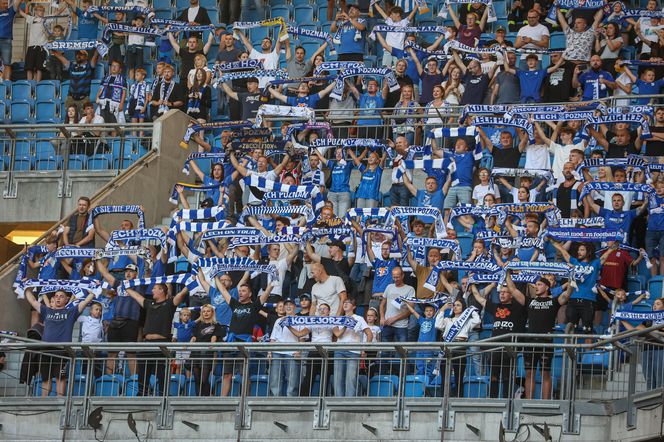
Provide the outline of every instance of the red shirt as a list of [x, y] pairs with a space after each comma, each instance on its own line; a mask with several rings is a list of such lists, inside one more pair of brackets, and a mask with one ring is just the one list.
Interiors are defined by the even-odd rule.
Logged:
[[620, 288], [624, 288], [628, 269], [633, 260], [629, 252], [622, 250], [616, 250], [611, 253], [602, 267], [599, 283], [613, 289]]

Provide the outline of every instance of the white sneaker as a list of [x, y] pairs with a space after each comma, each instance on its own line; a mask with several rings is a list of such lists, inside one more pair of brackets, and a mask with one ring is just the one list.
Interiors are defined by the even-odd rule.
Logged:
[[514, 399], [521, 399], [523, 394], [525, 391], [525, 389], [521, 386], [519, 386], [519, 387], [516, 391], [514, 395]]

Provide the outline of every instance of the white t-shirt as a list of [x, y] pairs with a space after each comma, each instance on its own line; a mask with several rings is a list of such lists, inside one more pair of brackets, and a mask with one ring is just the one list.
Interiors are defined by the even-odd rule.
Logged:
[[[632, 84], [632, 82], [628, 75], [624, 72], [617, 77], [615, 81], [625, 86]], [[627, 96], [628, 94], [618, 86], [614, 91], [614, 97]], [[628, 106], [631, 100], [627, 99], [619, 99], [614, 103], [618, 106]]]
[[324, 283], [318, 282], [312, 286], [312, 302], [315, 302], [317, 306], [324, 302], [330, 306], [330, 311], [332, 316], [336, 315], [340, 305], [340, 293], [346, 291], [346, 289], [342, 279], [337, 276], [329, 276], [327, 280]]
[[333, 336], [332, 332], [332, 328], [328, 326], [310, 326], [306, 327], [311, 331], [311, 342], [324, 343], [328, 343], [332, 342], [332, 338]]
[[484, 198], [487, 194], [491, 194], [495, 196], [495, 197], [499, 196], [497, 190], [490, 184], [485, 185], [479, 184], [473, 188], [472, 198], [477, 201], [479, 205], [483, 204]]
[[[528, 37], [534, 39], [532, 40], [541, 41], [544, 36], [549, 36], [550, 34], [548, 28], [540, 23], [535, 26], [528, 25], [521, 27], [517, 34], [517, 37]], [[533, 43], [528, 43], [521, 47], [527, 49], [543, 49]], [[526, 59], [527, 54], [521, 55], [521, 59]], [[541, 54], [539, 57], [541, 61]]]
[[552, 169], [556, 181], [564, 180], [562, 173], [563, 168], [565, 163], [569, 161], [569, 157], [572, 150], [577, 149], [584, 151], [585, 149], [585, 145], [583, 141], [576, 144], [561, 145], [552, 141], [549, 147], [549, 152], [554, 154]]
[[[385, 38], [387, 44], [393, 48], [403, 50], [406, 33], [392, 32], [387, 32]], [[405, 27], [409, 26], [410, 22], [406, 17], [398, 22], [395, 22], [389, 17], [385, 20], [385, 24], [389, 26], [400, 27]]]
[[[370, 328], [364, 319], [358, 315], [354, 314], [351, 316], [357, 323], [354, 329], [349, 329], [347, 328], [341, 336], [337, 338], [337, 342], [342, 343], [358, 343], [363, 341], [365, 335], [364, 330]], [[360, 354], [360, 351], [353, 351], [352, 353]]]
[[[282, 326], [282, 324], [286, 318], [279, 318], [275, 323], [270, 336], [270, 340], [275, 342], [282, 343], [295, 343], [299, 342], [299, 338], [291, 332], [291, 330], [286, 326]], [[283, 351], [279, 351], [278, 354], [292, 355], [294, 352]], [[294, 326], [295, 330], [301, 331], [303, 327], [299, 326]]]
[[188, 8], [188, 21], [191, 22], [195, 22], [196, 16], [197, 16], [200, 9], [200, 6], [192, 6]]
[[48, 41], [48, 36], [44, 27], [44, 18], [36, 17], [28, 15], [26, 19], [28, 30], [27, 46], [41, 46], [45, 45]]
[[[530, 189], [529, 192], [529, 202], [535, 202], [537, 198], [537, 191], [534, 189]], [[515, 185], [510, 192], [512, 196], [514, 202], [520, 201], [518, 199], [518, 190], [519, 190]]]
[[[195, 68], [194, 68], [190, 70], [187, 76], [187, 80], [189, 84], [193, 84], [194, 83], [195, 75], [197, 69]], [[207, 73], [209, 73], [212, 71], [206, 66], [205, 65], [202, 69]]]
[[[250, 59], [258, 60], [262, 62], [265, 70], [271, 70], [279, 68], [279, 54], [275, 51], [265, 54], [267, 53], [260, 52], [253, 48], [250, 53], [249, 56]], [[269, 82], [275, 78], [271, 77], [259, 77], [259, 87], [264, 88]]]
[[[652, 23], [651, 18], [645, 17], [639, 18], [641, 32], [646, 39], [650, 41], [655, 42], [658, 40], [658, 36], [657, 32], [660, 26], [653, 26]], [[643, 44], [641, 50], [641, 54], [648, 54], [652, 51], [649, 45]]]
[[525, 151], [526, 153], [525, 169], [551, 169], [551, 162], [549, 153], [547, 145], [541, 144], [533, 144], [527, 146]]
[[[402, 301], [397, 309], [396, 301], [400, 297], [415, 297], [415, 291], [413, 287], [405, 284], [401, 287], [397, 287], [394, 283], [387, 285], [382, 297], [386, 299], [385, 317], [388, 318], [404, 313], [408, 308]], [[390, 326], [397, 328], [406, 328], [408, 325], [408, 317], [395, 322]]]
[[[275, 283], [271, 291], [271, 295], [276, 295], [281, 296], [283, 291], [283, 284], [285, 276], [288, 266], [286, 259], [279, 259], [275, 261], [272, 260], [268, 263], [275, 266], [278, 272], [279, 281]], [[286, 247], [281, 247], [282, 251]]]
[[90, 316], [80, 316], [76, 321], [82, 324], [81, 329], [81, 342], [86, 343], [94, 343], [103, 341], [103, 327], [101, 318], [97, 319]]
[[[380, 339], [379, 339], [381, 331], [381, 327], [377, 325], [370, 325], [368, 326], [372, 333], [372, 338], [371, 342], [380, 342]], [[367, 338], [366, 334], [363, 334], [363, 338], [362, 340], [363, 342], [367, 342]]]

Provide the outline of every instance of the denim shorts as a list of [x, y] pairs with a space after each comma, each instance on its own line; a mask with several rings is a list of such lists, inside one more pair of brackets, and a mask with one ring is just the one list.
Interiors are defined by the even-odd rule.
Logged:
[[2, 60], [4, 65], [11, 65], [12, 59], [12, 39], [0, 39], [0, 57]]

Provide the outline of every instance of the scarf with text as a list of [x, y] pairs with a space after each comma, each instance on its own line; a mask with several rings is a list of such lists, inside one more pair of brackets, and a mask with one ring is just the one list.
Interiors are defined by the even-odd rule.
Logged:
[[563, 228], [578, 227], [594, 227], [603, 228], [605, 225], [605, 219], [602, 217], [592, 217], [590, 218], [561, 218], [559, 221], [559, 227]]
[[616, 321], [629, 321], [652, 322], [654, 326], [654, 324], [660, 324], [664, 323], [664, 311], [640, 312], [633, 311], [629, 310], [621, 310], [614, 313], [611, 317], [610, 322], [612, 323]]
[[430, 50], [419, 45], [415, 42], [411, 40], [406, 40], [404, 43], [404, 50], [411, 48], [417, 52], [419, 56], [423, 54], [426, 59], [434, 58], [438, 60], [445, 60], [449, 59], [449, 56], [445, 50]]
[[258, 274], [263, 273], [268, 274], [272, 281], [278, 281], [278, 271], [273, 264], [261, 264], [247, 257], [241, 258], [205, 258], [197, 260], [192, 266], [191, 274], [197, 274], [199, 269], [209, 269], [209, 278], [213, 278], [221, 274], [237, 271], [247, 271], [251, 273], [251, 278], [255, 278]]
[[345, 80], [352, 77], [363, 76], [379, 76], [383, 77], [387, 80], [389, 91], [392, 92], [398, 90], [400, 87], [396, 77], [392, 69], [386, 68], [376, 68], [358, 67], [356, 68], [346, 69], [339, 73], [335, 83], [335, 87], [330, 94], [330, 97], [341, 101], [343, 95]]
[[405, 218], [413, 216], [433, 218], [434, 222], [436, 235], [438, 238], [446, 236], [446, 230], [441, 211], [435, 207], [422, 207], [400, 206], [393, 206], [391, 209], [392, 216]]
[[[504, 280], [505, 276], [504, 271], [496, 273], [475, 273], [468, 276], [468, 284], [484, 284], [499, 283]], [[512, 281], [516, 283], [528, 283], [535, 284], [541, 277], [540, 275], [535, 273], [521, 272], [522, 273], [512, 274], [511, 277]]]
[[90, 5], [87, 10], [82, 13], [87, 18], [91, 18], [95, 14], [108, 14], [118, 12], [127, 13], [131, 13], [146, 17], [151, 17], [155, 14], [152, 13], [152, 8], [148, 7], [134, 6], [100, 6]]
[[449, 270], [461, 270], [467, 272], [482, 272], [495, 273], [501, 270], [501, 266], [489, 261], [474, 261], [470, 262], [464, 261], [441, 261], [434, 267], [432, 269], [423, 286], [423, 287], [432, 291], [435, 291], [439, 281], [439, 277], [440, 273]]
[[262, 61], [253, 59], [249, 59], [233, 62], [221, 63], [214, 66], [214, 70], [215, 76], [223, 75], [224, 72], [242, 71], [251, 70], [264, 70], [264, 66]]
[[246, 128], [236, 129], [231, 132], [231, 139], [259, 138], [272, 138], [272, 132], [271, 128], [256, 128], [252, 127], [250, 128]]
[[526, 119], [518, 118], [510, 118], [486, 116], [477, 116], [473, 121], [473, 125], [482, 127], [483, 126], [509, 126], [523, 129], [528, 134], [529, 142], [534, 145], [534, 125]]
[[451, 209], [450, 216], [450, 221], [457, 217], [462, 216], [470, 215], [471, 216], [480, 216], [484, 217], [491, 216], [500, 216], [502, 212], [498, 209], [495, 205], [491, 207], [485, 206], [476, 206], [469, 204], [464, 205], [460, 205]]
[[44, 245], [35, 245], [29, 247], [24, 255], [22, 256], [18, 266], [17, 273], [12, 287], [16, 287], [21, 284], [22, 280], [27, 277], [27, 271], [28, 261], [33, 261], [35, 256], [35, 255], [46, 254], [48, 253], [48, 248]]
[[286, 29], [288, 34], [294, 35], [298, 35], [311, 38], [320, 40], [325, 41], [330, 49], [330, 55], [336, 55], [336, 51], [333, 40], [332, 36], [328, 33], [309, 29], [301, 28], [288, 25]]
[[307, 122], [311, 123], [315, 122], [315, 113], [313, 109], [303, 106], [293, 106], [273, 105], [265, 104], [260, 106], [256, 114], [254, 127], [260, 127], [262, 124], [264, 115], [284, 117], [287, 118], [294, 118], [306, 120]]
[[641, 114], [613, 114], [598, 116], [594, 116], [587, 119], [586, 122], [581, 131], [581, 136], [586, 139], [591, 138], [587, 130], [588, 126], [596, 126], [600, 124], [626, 123], [633, 124], [639, 124], [642, 130], [640, 136], [641, 139], [647, 139], [651, 137], [650, 128], [647, 119]]
[[549, 237], [557, 241], [593, 242], [606, 241], [624, 241], [625, 237], [625, 233], [619, 230], [608, 230], [600, 228], [548, 228], [546, 234]]
[[142, 278], [122, 281], [122, 282], [118, 288], [117, 292], [119, 296], [129, 296], [126, 292], [127, 289], [131, 289], [142, 286], [148, 286], [156, 284], [176, 284], [180, 285], [182, 284], [186, 285], [189, 290], [192, 290], [198, 286], [196, 279], [190, 274], [184, 273], [186, 274], [181, 274], [147, 278]]
[[182, 172], [187, 175], [189, 175], [190, 169], [190, 162], [198, 160], [206, 160], [208, 159], [212, 161], [212, 164], [222, 163], [225, 158], [225, 152], [214, 152], [216, 153], [208, 152], [201, 152], [199, 153], [191, 153], [184, 162]]
[[307, 224], [312, 224], [316, 218], [314, 213], [310, 206], [303, 205], [297, 206], [293, 205], [279, 206], [257, 206], [247, 205], [239, 217], [239, 223], [246, 224], [246, 217], [251, 216], [255, 217], [258, 216], [272, 215], [283, 216], [290, 216], [294, 214], [299, 214], [305, 216]]
[[317, 212], [323, 208], [325, 201], [323, 196], [320, 191], [320, 187], [313, 185], [288, 185], [263, 178], [253, 174], [251, 174], [244, 178], [245, 185], [258, 188], [260, 191], [268, 192], [272, 191], [277, 192], [290, 193], [294, 192], [299, 193], [308, 194], [310, 199], [313, 210]]
[[410, 236], [406, 239], [406, 243], [409, 247], [414, 248], [422, 247], [429, 248], [447, 249], [451, 250], [455, 258], [460, 259], [462, 255], [461, 249], [459, 245], [455, 240], [445, 239], [440, 239], [424, 237], [418, 237]]
[[57, 40], [46, 43], [43, 47], [48, 53], [52, 50], [57, 51], [75, 51], [96, 49], [101, 57], [105, 57], [108, 52], [108, 46], [100, 41], [91, 40], [87, 41], [67, 40]]
[[290, 326], [297, 327], [297, 326], [304, 327], [315, 327], [319, 328], [324, 327], [343, 327], [353, 329], [358, 325], [357, 321], [351, 317], [347, 316], [287, 316], [282, 320], [281, 325], [286, 327]]
[[347, 69], [362, 68], [365, 66], [363, 62], [349, 61], [325, 61], [327, 62], [322, 62], [319, 66], [315, 68], [313, 72], [314, 76], [319, 76], [322, 72], [327, 71], [342, 71]]
[[95, 252], [94, 260], [99, 260], [105, 258], [114, 258], [120, 256], [135, 256], [139, 257], [143, 259], [149, 260], [150, 256], [150, 251], [148, 248], [140, 246], [132, 246], [128, 247], [116, 247], [101, 249], [96, 249]]
[[654, 189], [651, 184], [631, 183], [603, 182], [586, 182], [579, 198], [581, 201], [592, 191], [612, 191], [633, 192], [644, 193], [651, 201], [654, 194]]
[[94, 225], [93, 224], [95, 218], [100, 215], [105, 214], [136, 214], [138, 217], [138, 229], [145, 229], [145, 220], [143, 211], [139, 205], [107, 205], [103, 206], [98, 206], [92, 209], [88, 218], [88, 223], [86, 227], [86, 233], [93, 229]]
[[219, 238], [253, 237], [262, 235], [262, 233], [259, 229], [255, 228], [245, 227], [228, 227], [228, 228], [209, 230], [204, 232], [202, 236], [202, 240], [209, 240]]
[[108, 284], [103, 284], [99, 281], [95, 280], [87, 280], [83, 281], [77, 280], [67, 280], [51, 279], [47, 280], [39, 279], [29, 279], [22, 282], [15, 290], [18, 299], [24, 299], [26, 289], [40, 287], [40, 294], [51, 293], [58, 291], [62, 291], [73, 294], [77, 299], [81, 299], [85, 296], [85, 292], [90, 292], [97, 296], [101, 294], [103, 288], [109, 288]]
[[[641, 256], [644, 261], [647, 268], [651, 269], [654, 265], [650, 262], [648, 254], [645, 250], [629, 246], [624, 244], [619, 244], [619, 250], [624, 250], [635, 254]], [[600, 249], [596, 252], [596, 256], [599, 257], [609, 248], [605, 247]]]
[[445, 34], [447, 30], [445, 26], [425, 26], [417, 27], [407, 26], [405, 27], [399, 26], [379, 25], [375, 25], [372, 30], [369, 36], [372, 40], [376, 40], [376, 32], [389, 32], [396, 33], [415, 34], [430, 33]]
[[53, 253], [51, 256], [57, 259], [82, 258], [86, 258], [93, 259], [95, 255], [97, 249], [93, 248], [82, 248], [74, 246], [63, 246]]
[[500, 47], [491, 47], [487, 48], [473, 47], [466, 45], [456, 40], [451, 40], [444, 47], [449, 55], [449, 51], [454, 50], [461, 52], [478, 55], [485, 54], [495, 55], [502, 50]]
[[560, 218], [560, 210], [554, 205], [550, 203], [507, 203], [503, 204], [497, 204], [492, 207], [498, 211], [498, 224], [503, 225], [508, 215], [512, 215], [522, 217], [528, 214], [544, 214], [547, 220], [549, 226], [557, 226]]
[[539, 274], [549, 274], [558, 275], [568, 279], [574, 287], [576, 279], [582, 282], [586, 277], [594, 272], [594, 267], [584, 265], [570, 266], [568, 263], [558, 262], [524, 261], [511, 261], [504, 268], [505, 271], [511, 270]]
[[184, 187], [185, 190], [196, 192], [205, 192], [215, 190], [220, 188], [223, 184], [202, 185], [186, 183], [178, 182], [173, 187], [169, 200], [172, 204], [177, 205], [178, 203], [178, 194], [177, 187], [180, 186]]
[[137, 241], [148, 240], [155, 240], [160, 242], [162, 248], [166, 248], [166, 235], [160, 228], [152, 228], [148, 229], [120, 230], [112, 231], [107, 245], [111, 247], [116, 247], [118, 246], [117, 242], [125, 242], [129, 240]]
[[545, 21], [557, 27], [557, 14], [558, 8], [567, 9], [602, 9], [604, 6], [604, 0], [557, 0], [551, 7], [548, 12]]
[[179, 147], [181, 147], [186, 149], [191, 138], [194, 134], [203, 130], [219, 129], [223, 130], [227, 130], [241, 128], [251, 128], [253, 125], [249, 120], [241, 120], [239, 121], [227, 121], [204, 123], [194, 123], [188, 126]]
[[298, 235], [289, 234], [283, 235], [271, 235], [267, 236], [262, 234], [261, 235], [255, 236], [233, 237], [230, 242], [229, 249], [244, 246], [263, 246], [272, 244], [301, 243], [303, 239]]
[[287, 72], [281, 69], [273, 69], [269, 70], [261, 69], [250, 71], [224, 72], [217, 76], [216, 75], [211, 87], [218, 88], [220, 84], [229, 81], [257, 77], [255, 78], [271, 77], [269, 78], [283, 79], [288, 78]]
[[621, 0], [616, 2], [612, 2], [604, 6], [604, 10], [606, 15], [610, 15], [614, 11], [614, 7], [617, 3], [621, 6], [620, 19], [628, 18], [660, 18], [664, 17], [664, 13], [660, 10], [653, 10], [653, 11], [641, 9], [636, 9], [628, 8]]
[[262, 27], [267, 27], [280, 26], [278, 37], [280, 41], [284, 41], [288, 39], [288, 35], [286, 27], [286, 23], [282, 17], [278, 17], [274, 18], [260, 21], [250, 22], [234, 22], [232, 26], [233, 30], [233, 34], [235, 39], [239, 39], [238, 30], [252, 29]]
[[537, 237], [519, 237], [515, 238], [509, 237], [502, 237], [498, 236], [494, 238], [493, 237], [492, 242], [496, 244], [502, 248], [514, 249], [527, 248], [535, 248], [543, 251], [544, 245], [544, 239]]
[[140, 27], [117, 23], [107, 23], [103, 30], [102, 37], [102, 42], [108, 45], [111, 41], [111, 34], [115, 32], [118, 33], [124, 33], [141, 35], [154, 38], [159, 38], [164, 33], [158, 29], [147, 27]]
[[453, 342], [456, 338], [456, 337], [466, 324], [471, 318], [473, 314], [478, 314], [479, 310], [473, 306], [471, 306], [466, 308], [458, 318], [454, 320], [452, 325], [447, 332], [443, 337], [443, 342]]

